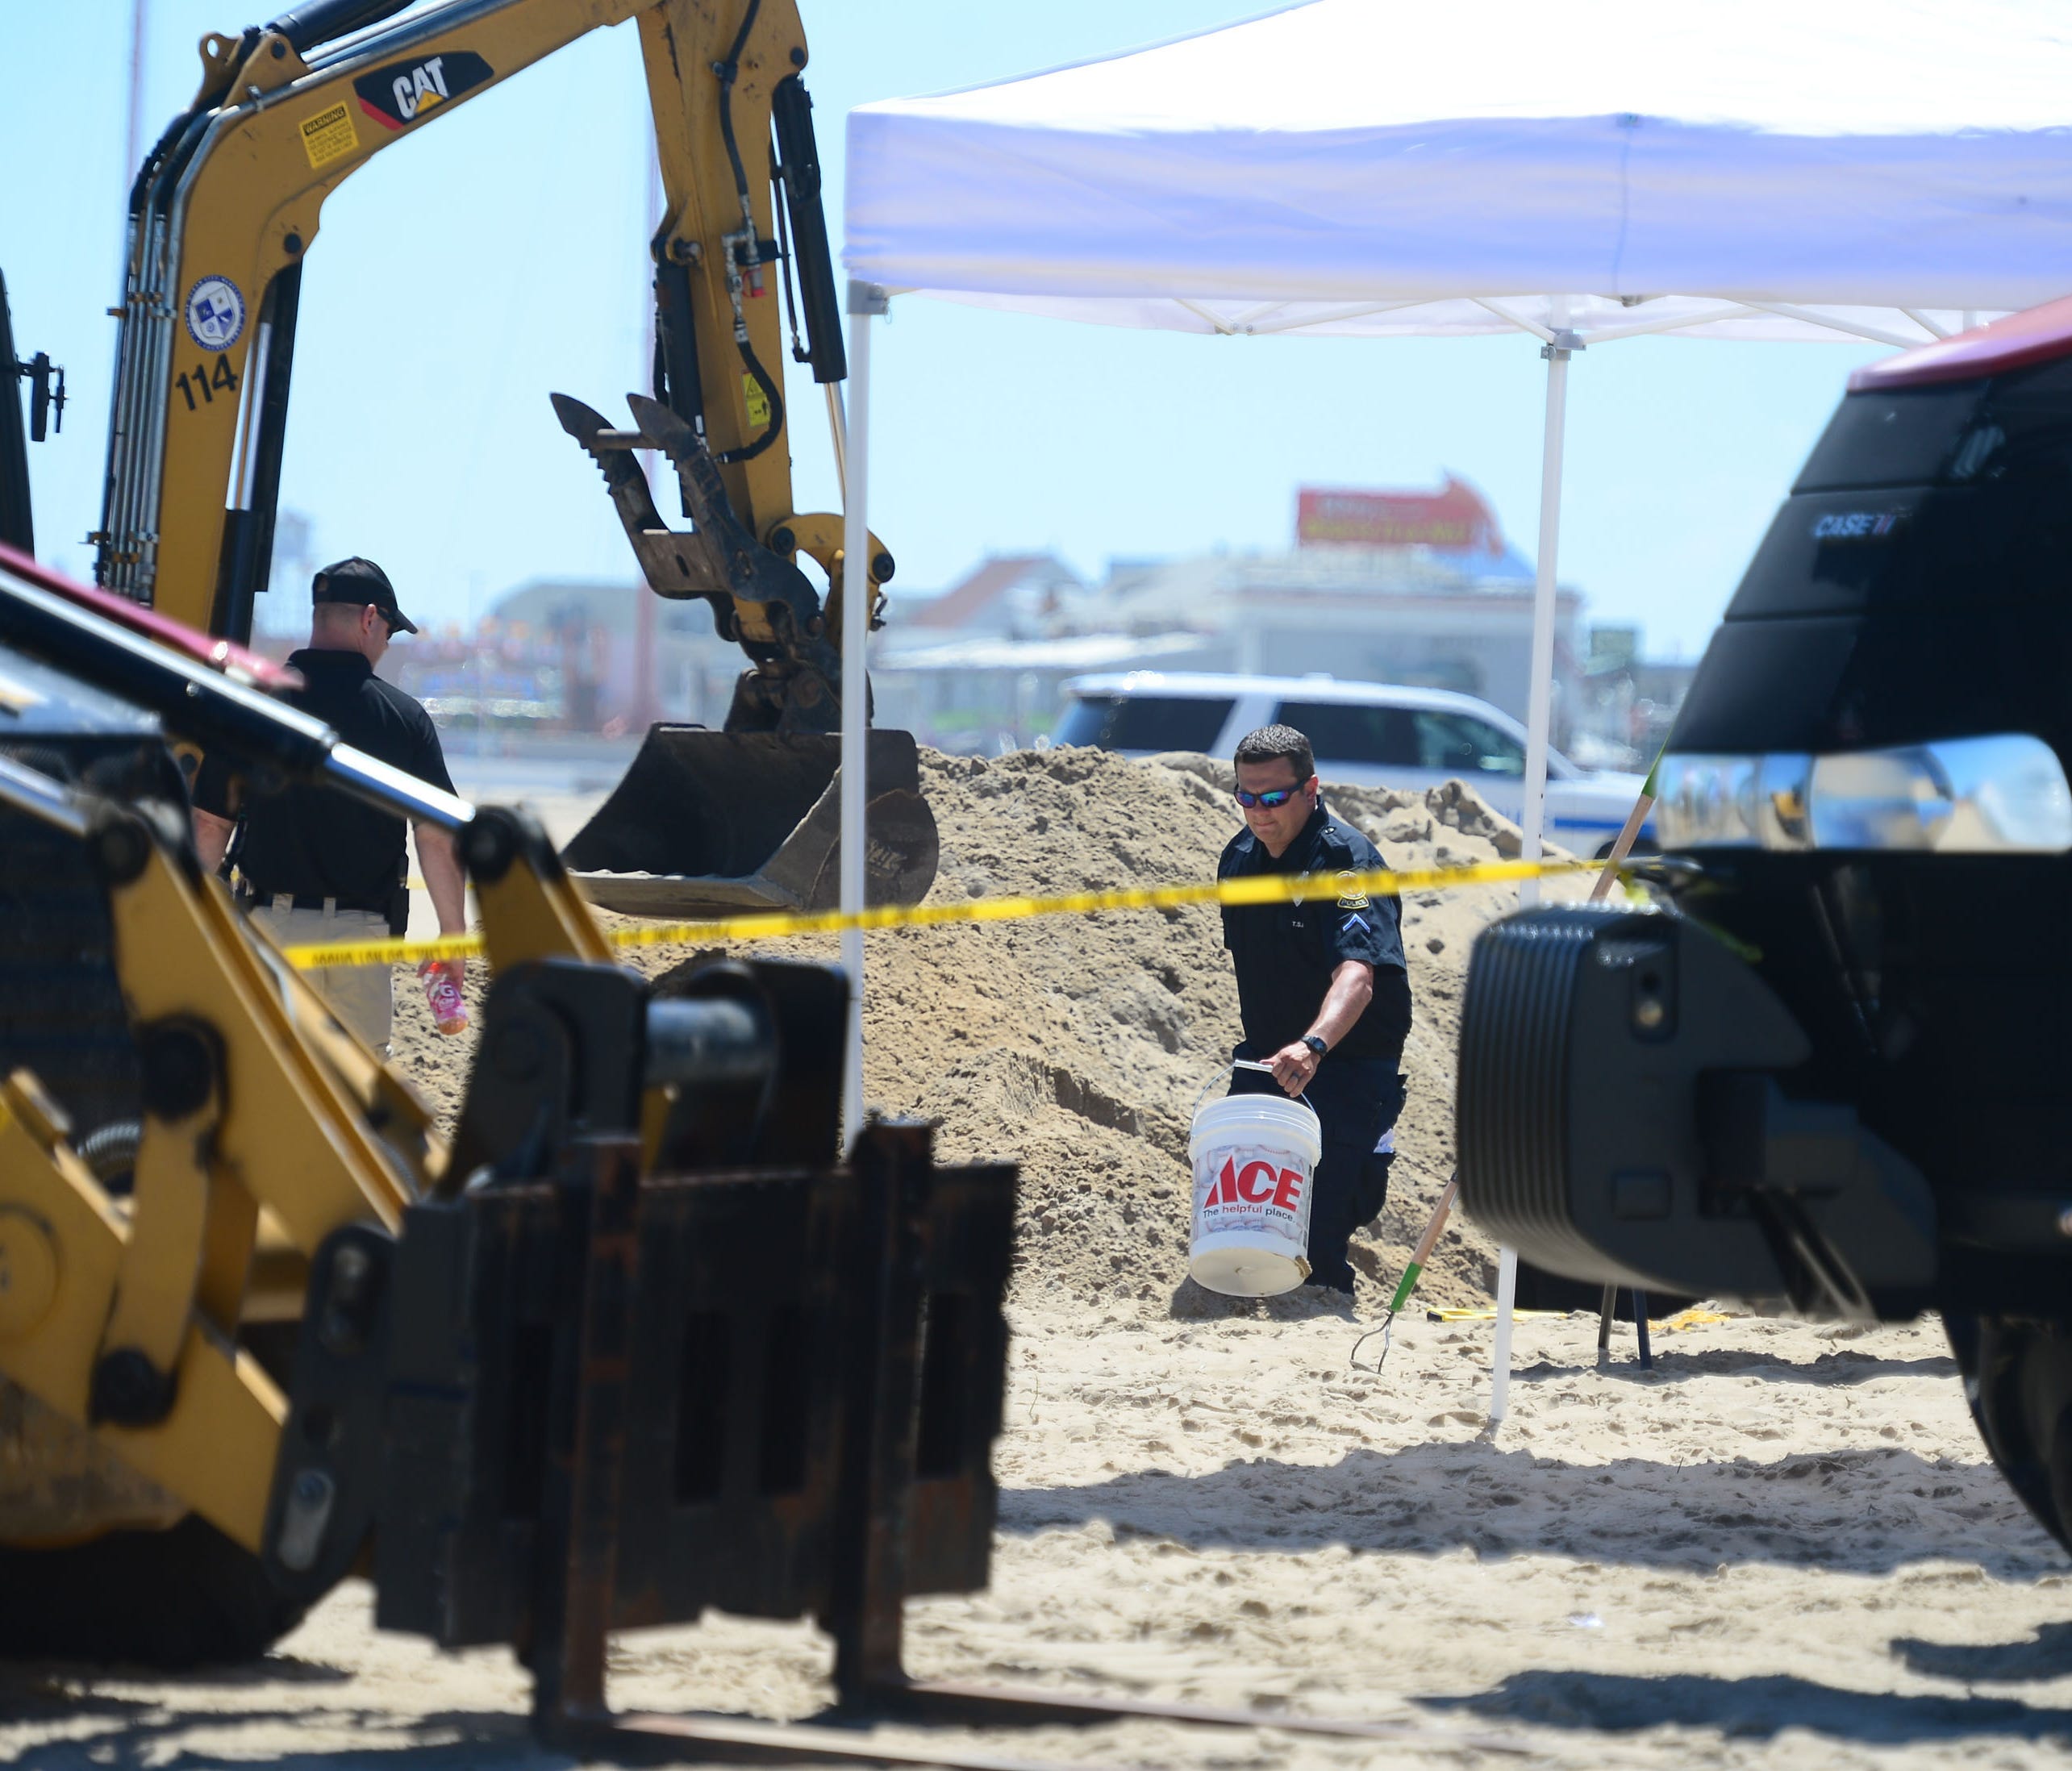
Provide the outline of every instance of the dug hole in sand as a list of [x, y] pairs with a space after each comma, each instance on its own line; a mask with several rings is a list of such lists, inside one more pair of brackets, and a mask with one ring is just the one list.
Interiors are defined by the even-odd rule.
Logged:
[[[1611, 1765], [2057, 1767], [2072, 1740], [2072, 1594], [2062, 1558], [1985, 1461], [1936, 1323], [1871, 1328], [1724, 1316], [1657, 1335], [1655, 1369], [1640, 1373], [1624, 1327], [1609, 1369], [1595, 1369], [1593, 1317], [1522, 1322], [1509, 1421], [1486, 1436], [1490, 1326], [1406, 1315], [1382, 1377], [1347, 1369], [1357, 1327], [1333, 1315], [1215, 1298], [1184, 1283], [1188, 1107], [1236, 1036], [1236, 999], [1213, 907], [871, 936], [866, 1095], [887, 1111], [940, 1116], [946, 1156], [1015, 1158], [1023, 1173], [1009, 1399], [996, 1456], [1003, 1498], [990, 1590], [911, 1607], [907, 1662], [917, 1674], [1386, 1720], [1415, 1731], [1399, 1742], [1138, 1723], [1089, 1731], [950, 1730], [944, 1749], [1100, 1766]], [[261, 1667], [178, 1681], [49, 1669], [0, 1674], [0, 1754], [38, 1767], [286, 1761], [302, 1771], [568, 1763], [526, 1742], [524, 1677], [501, 1649], [448, 1656], [372, 1630], [368, 1589], [348, 1581]], [[1203, 880], [1237, 820], [1225, 766], [1191, 757], [1143, 764], [1072, 749], [979, 760], [931, 758], [924, 785], [943, 831], [937, 898]], [[1389, 1208], [1357, 1243], [1361, 1315], [1373, 1318], [1452, 1164], [1451, 1092], [1460, 986], [1472, 935], [1516, 900], [1497, 887], [1413, 897], [1403, 919], [1417, 1012]], [[828, 1644], [809, 1627], [711, 1617], [696, 1627], [626, 1635], [612, 1648], [612, 1696], [623, 1705], [807, 1718], [829, 1700]], [[1461, 789], [1419, 796], [1331, 792], [1331, 803], [1404, 866], [1486, 860], [1515, 852], [1515, 834]], [[398, 973], [398, 1060], [451, 1116], [472, 1041], [436, 1038], [414, 977]], [[1458, 1222], [1427, 1273], [1420, 1302], [1485, 1303], [1494, 1250]], [[664, 977], [699, 956], [648, 948], [636, 962]], [[832, 942], [766, 949], [831, 955]]]

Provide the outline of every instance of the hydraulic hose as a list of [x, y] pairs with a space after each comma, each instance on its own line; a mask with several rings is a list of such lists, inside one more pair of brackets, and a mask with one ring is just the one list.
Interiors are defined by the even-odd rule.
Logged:
[[756, 381], [769, 406], [770, 417], [768, 425], [753, 442], [719, 453], [715, 459], [724, 465], [750, 460], [764, 452], [780, 435], [785, 420], [785, 408], [782, 393], [776, 382], [757, 356], [751, 345], [745, 340], [737, 341], [737, 348], [748, 373]]
[[738, 72], [740, 57], [759, 12], [761, 0], [750, 0], [740, 26], [723, 61], [715, 65], [714, 71], [719, 79], [721, 92], [720, 123], [724, 144], [743, 209], [744, 224], [753, 238], [753, 223], [748, 200], [748, 181], [735, 135], [731, 113], [731, 94]]
[[[757, 232], [748, 185], [733, 124], [731, 96], [739, 69], [739, 60], [759, 12], [761, 0], [749, 0], [740, 25], [723, 60], [713, 65], [720, 90], [719, 123], [743, 217], [742, 233], [748, 244], [748, 266], [752, 270], [761, 261], [755, 257]], [[717, 454], [715, 459], [724, 465], [753, 460], [768, 449], [782, 431], [786, 415], [782, 395], [774, 378], [760, 362], [749, 341], [738, 288], [740, 267], [729, 262], [728, 275], [735, 313], [736, 346], [744, 369], [768, 402], [770, 419], [756, 440]]]

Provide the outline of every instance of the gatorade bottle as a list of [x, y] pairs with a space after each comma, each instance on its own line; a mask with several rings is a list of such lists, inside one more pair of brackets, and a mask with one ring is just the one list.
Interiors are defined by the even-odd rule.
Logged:
[[427, 1002], [438, 1033], [452, 1036], [465, 1031], [470, 1024], [461, 986], [461, 962], [427, 961], [419, 969], [423, 981]]

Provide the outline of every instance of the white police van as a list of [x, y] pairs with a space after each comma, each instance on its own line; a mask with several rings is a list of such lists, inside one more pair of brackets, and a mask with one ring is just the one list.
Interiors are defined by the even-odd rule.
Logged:
[[[1193, 751], [1228, 760], [1244, 733], [1273, 723], [1292, 726], [1310, 737], [1319, 773], [1328, 780], [1421, 791], [1453, 777], [1465, 781], [1492, 807], [1515, 822], [1523, 816], [1526, 730], [1517, 722], [1486, 702], [1456, 692], [1330, 679], [1136, 671], [1079, 677], [1062, 685], [1068, 702], [1051, 737], [1053, 744], [1089, 745], [1140, 757], [1169, 751]], [[1550, 748], [1548, 763], [1548, 839], [1578, 853], [1601, 853], [1621, 830], [1643, 783], [1640, 775], [1586, 772]], [[1652, 839], [1652, 819], [1642, 835]]]

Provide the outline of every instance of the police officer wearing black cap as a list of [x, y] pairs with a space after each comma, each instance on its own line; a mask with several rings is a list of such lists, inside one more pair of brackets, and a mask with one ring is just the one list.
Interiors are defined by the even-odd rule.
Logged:
[[1223, 907], [1224, 936], [1235, 965], [1244, 1037], [1235, 1056], [1271, 1065], [1273, 1076], [1237, 1069], [1230, 1092], [1262, 1092], [1277, 1085], [1289, 1096], [1306, 1098], [1319, 1118], [1324, 1150], [1312, 1184], [1308, 1283], [1337, 1302], [1351, 1303], [1355, 1280], [1348, 1252], [1353, 1231], [1377, 1215], [1385, 1202], [1395, 1126], [1406, 1099], [1399, 1062], [1412, 1015], [1396, 898], [1370, 899], [1354, 877], [1386, 865], [1374, 845], [1323, 806], [1309, 740], [1292, 727], [1274, 724], [1248, 734], [1235, 752], [1236, 795], [1248, 827], [1226, 846], [1218, 865], [1219, 879], [1269, 874], [1340, 876], [1334, 890], [1296, 902]]
[[[205, 866], [217, 867], [240, 824], [243, 832], [235, 854], [240, 901], [281, 947], [400, 936], [407, 920], [404, 820], [319, 785], [294, 784], [273, 796], [248, 795], [224, 762], [206, 757], [193, 786], [197, 845]], [[306, 685], [288, 698], [338, 731], [342, 740], [449, 794], [453, 790], [435, 725], [420, 703], [373, 673], [394, 635], [419, 631], [399, 608], [388, 576], [373, 561], [356, 556], [326, 567], [314, 577], [311, 640], [288, 660]], [[322, 969], [306, 974], [336, 1011], [370, 1045], [386, 1054], [393, 1023], [390, 967]], [[415, 827], [419, 864], [444, 935], [465, 930], [464, 874], [450, 834], [422, 823]], [[463, 961], [442, 962], [457, 986]]]

